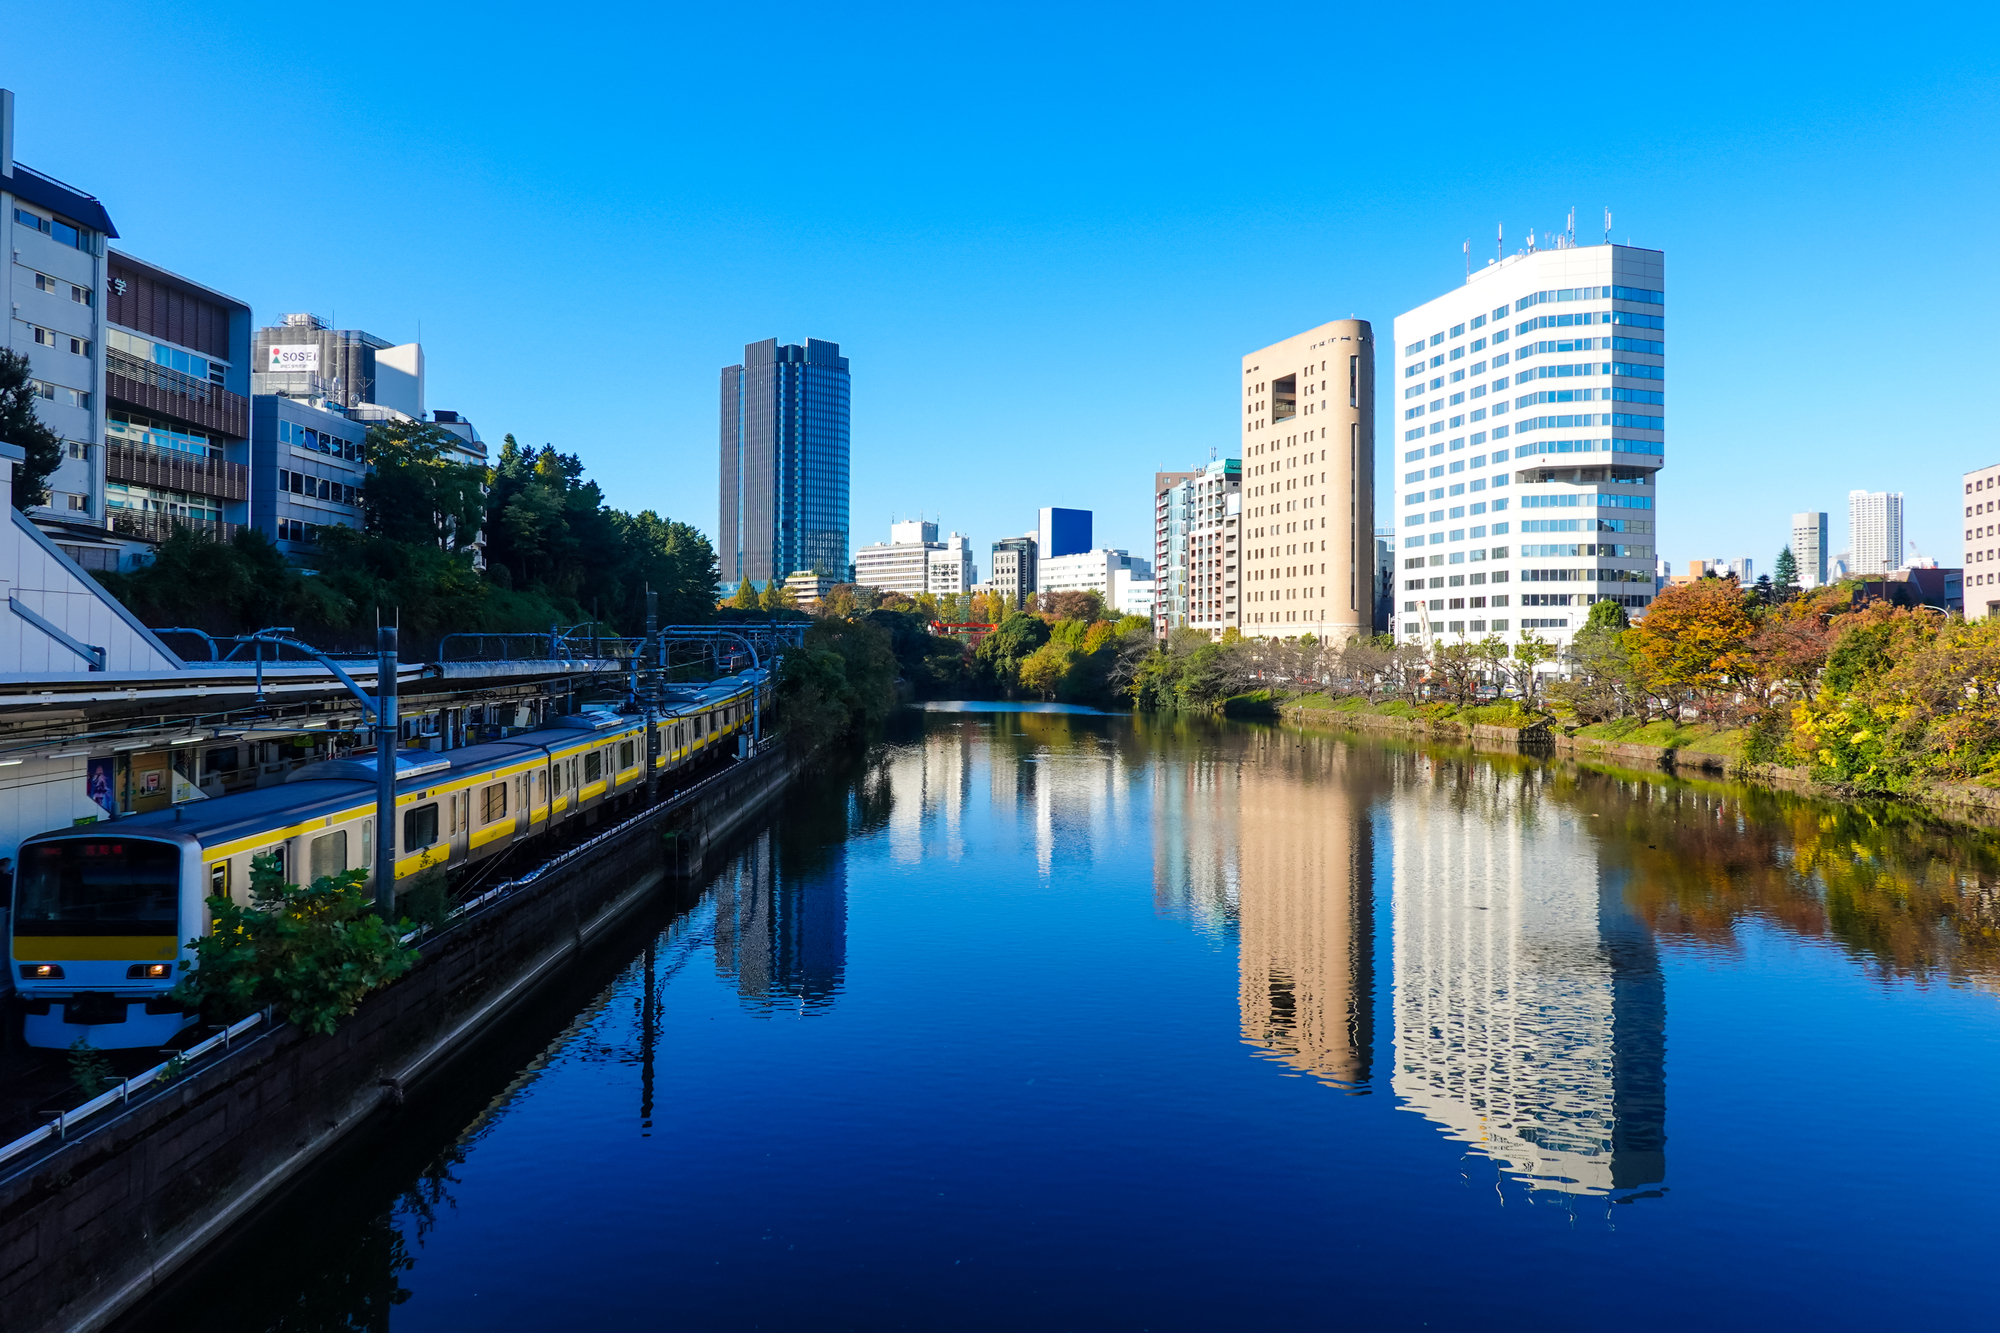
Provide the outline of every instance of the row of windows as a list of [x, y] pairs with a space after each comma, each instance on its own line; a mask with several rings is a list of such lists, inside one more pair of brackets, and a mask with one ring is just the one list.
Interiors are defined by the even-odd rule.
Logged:
[[1572, 493], [1537, 495], [1532, 494], [1522, 497], [1520, 502], [1524, 508], [1572, 507], [1626, 508], [1648, 510], [1652, 508], [1652, 497], [1596, 493]]
[[[1536, 379], [1589, 376], [1611, 373], [1612, 363], [1583, 362], [1554, 365], [1544, 365], [1520, 370], [1514, 377], [1515, 383]], [[1504, 384], [1496, 382], [1495, 388], [1505, 388]]]
[[1606, 594], [1579, 593], [1575, 594], [1524, 594], [1519, 599], [1520, 606], [1553, 607], [1586, 606], [1598, 601], [1610, 601], [1626, 607], [1642, 608], [1649, 604], [1651, 598], [1642, 594]]
[[[1486, 585], [1489, 577], [1487, 573], [1475, 571], [1469, 574], [1452, 574], [1448, 576], [1432, 576], [1427, 580], [1422, 578], [1406, 580], [1404, 586], [1406, 591], [1422, 591], [1426, 589], [1455, 588]], [[1495, 584], [1508, 582], [1508, 570], [1499, 570], [1492, 573], [1491, 580]], [[1421, 566], [1424, 562], [1420, 559], [1410, 563]]]
[[1590, 531], [1627, 533], [1635, 535], [1652, 535], [1653, 525], [1650, 520], [1613, 518], [1550, 519], [1524, 520], [1520, 525], [1522, 532], [1585, 532]]
[[1597, 286], [1538, 292], [1519, 299], [1514, 304], [1514, 312], [1519, 313], [1535, 305], [1553, 302], [1564, 302], [1574, 300], [1611, 299], [1644, 304], [1663, 304], [1663, 293], [1654, 290], [1619, 286]]
[[[1580, 389], [1550, 390], [1531, 393], [1515, 399], [1513, 405], [1518, 408], [1542, 404], [1599, 401], [1610, 401], [1611, 390], [1586, 388]], [[1495, 412], [1504, 411], [1504, 405], [1496, 405]]]
[[41, 232], [60, 243], [86, 252], [90, 252], [89, 233], [52, 218], [41, 216], [18, 206], [15, 211], [15, 221], [20, 225]]
[[1628, 582], [1653, 584], [1655, 578], [1650, 571], [1597, 568], [1567, 568], [1563, 569], [1526, 569], [1518, 571], [1520, 582]]
[[1587, 337], [1581, 338], [1546, 340], [1525, 344], [1515, 349], [1514, 356], [1517, 360], [1544, 353], [1602, 350], [1610, 350], [1614, 339], [1607, 337], [1600, 338]]
[[50, 330], [30, 324], [31, 340], [37, 345], [86, 357], [91, 354], [92, 344], [86, 339]]
[[90, 288], [35, 271], [33, 271], [35, 290], [54, 295], [65, 296], [73, 302], [87, 306], [94, 305], [93, 293]]
[[[1485, 525], [1476, 525], [1468, 529], [1452, 529], [1447, 532], [1431, 532], [1427, 537], [1423, 534], [1412, 534], [1405, 539], [1405, 550], [1427, 545], [1436, 545], [1467, 540], [1482, 540], [1490, 534]], [[1509, 525], [1503, 522], [1491, 524], [1491, 536], [1508, 536]], [[1405, 515], [1405, 526], [1419, 525], [1424, 521], [1420, 515]], [[1495, 548], [1495, 558], [1503, 558], [1506, 554], [1506, 548]], [[1474, 552], [1473, 559], [1484, 558], [1483, 552]], [[1443, 521], [1433, 515], [1431, 522]], [[1459, 558], [1453, 554], [1453, 563]], [[1455, 509], [1454, 516], [1459, 516]]]
[[[1616, 452], [1660, 456], [1663, 452], [1663, 444], [1658, 441], [1644, 441], [1615, 437], [1608, 439], [1556, 440], [1537, 441], [1515, 446], [1514, 457], [1519, 458], [1537, 455], [1600, 452]], [[1567, 418], [1538, 418], [1536, 422], [1552, 422], [1572, 420]], [[1579, 420], [1576, 424], [1596, 424], [1595, 420]], [[1524, 421], [1521, 429], [1533, 428]]]
[[93, 396], [88, 392], [33, 379], [29, 381], [31, 393], [43, 399], [65, 405], [89, 410]]
[[1652, 559], [1654, 552], [1653, 546], [1625, 544], [1533, 544], [1521, 546], [1522, 557], [1588, 557], [1642, 559]]
[[1611, 373], [1616, 376], [1660, 380], [1664, 380], [1664, 368], [1659, 366], [1614, 361], [1611, 365]]
[[[1406, 601], [1403, 608], [1407, 612], [1418, 612], [1427, 609], [1433, 611], [1468, 609], [1468, 598], [1461, 597], [1446, 599], [1429, 599], [1427, 608], [1424, 601]], [[1469, 609], [1485, 609], [1489, 604], [1489, 599], [1481, 596], [1474, 596], [1469, 599]], [[1490, 600], [1492, 608], [1506, 608], [1509, 603], [1509, 595], [1495, 595]]]
[[[1487, 323], [1488, 317], [1485, 313], [1472, 318], [1469, 325], [1463, 323], [1453, 326], [1448, 335], [1454, 339], [1463, 336], [1469, 329], [1476, 331]], [[1420, 339], [1406, 346], [1404, 355], [1415, 355], [1425, 348], [1427, 341]], [[1492, 312], [1491, 318], [1496, 322], [1505, 319], [1509, 313], [1509, 307], [1503, 304]], [[1441, 332], [1430, 336], [1428, 346], [1440, 346], [1445, 340], [1448, 334]]]
[[277, 539], [310, 545], [317, 545], [318, 526], [291, 519], [281, 519], [276, 522]]
[[220, 385], [225, 381], [227, 364], [201, 355], [176, 348], [133, 334], [114, 329], [108, 332], [106, 340], [109, 348], [136, 358], [171, 369], [195, 379]]
[[318, 478], [287, 469], [277, 469], [278, 491], [350, 506], [358, 506], [361, 502], [362, 488], [325, 478]]
[[1663, 316], [1624, 311], [1602, 311], [1540, 316], [1516, 324], [1514, 331], [1516, 337], [1538, 329], [1606, 325], [1636, 327], [1663, 331]]
[[[1474, 619], [1469, 622], [1459, 621], [1448, 621], [1450, 633], [1482, 633], [1488, 630], [1490, 622], [1480, 619]], [[1491, 632], [1507, 632], [1510, 620], [1502, 618], [1490, 620]], [[1403, 628], [1406, 635], [1416, 636], [1422, 632], [1422, 626], [1417, 622], [1406, 622]], [[1430, 622], [1431, 633], [1443, 633], [1447, 631], [1447, 624], [1443, 622]]]
[[211, 439], [206, 433], [175, 424], [166, 420], [122, 409], [111, 409], [106, 425], [107, 437], [115, 437], [152, 447], [206, 456], [211, 454]]
[[358, 442], [347, 440], [333, 434], [281, 419], [277, 424], [278, 443], [351, 461], [360, 461], [361, 446]]
[[[1509, 547], [1497, 546], [1490, 549], [1478, 548], [1467, 552], [1463, 551], [1451, 552], [1448, 557], [1444, 554], [1414, 557], [1405, 560], [1404, 568], [1408, 570], [1484, 561], [1489, 558], [1496, 560], [1505, 559], [1509, 554]], [[1493, 583], [1502, 583], [1508, 580], [1508, 571], [1501, 570], [1492, 572], [1490, 578]], [[1471, 582], [1476, 584], [1486, 581], [1487, 575], [1471, 575]], [[1453, 586], [1459, 586], [1457, 580], [1459, 576], [1453, 576]], [[1434, 587], [1443, 585], [1432, 583]]]

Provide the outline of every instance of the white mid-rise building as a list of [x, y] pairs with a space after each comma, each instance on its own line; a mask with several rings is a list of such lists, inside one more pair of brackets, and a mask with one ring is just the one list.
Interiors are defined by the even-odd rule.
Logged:
[[2000, 612], [2000, 463], [1963, 474], [1964, 541], [1962, 562], [1963, 570], [1964, 614], [1969, 619], [1983, 619]]
[[935, 595], [956, 595], [968, 592], [977, 581], [977, 574], [968, 539], [955, 531], [942, 543], [927, 552], [927, 591]]
[[1828, 515], [1823, 511], [1809, 511], [1792, 514], [1791, 547], [1797, 567], [1800, 586], [1807, 588], [1822, 586], [1828, 582]]
[[892, 523], [890, 541], [860, 547], [855, 552], [854, 583], [884, 592], [899, 592], [914, 597], [929, 590], [929, 556], [934, 549], [941, 549], [936, 522], [914, 520]]
[[1156, 581], [1152, 578], [1135, 577], [1131, 571], [1122, 569], [1114, 572], [1115, 595], [1115, 611], [1122, 616], [1137, 616], [1152, 621], [1155, 607]]
[[1163, 637], [1178, 627], [1200, 629], [1217, 639], [1229, 628], [1242, 625], [1241, 585], [1243, 470], [1240, 458], [1216, 459], [1200, 469], [1155, 474], [1155, 584], [1152, 615], [1156, 635]]
[[1561, 647], [1584, 622], [1590, 603], [1610, 598], [1638, 613], [1653, 600], [1657, 521], [1655, 476], [1663, 464], [1664, 253], [1625, 246], [1563, 244], [1498, 260], [1471, 274], [1465, 285], [1396, 319], [1395, 377], [1398, 557], [1395, 630], [1404, 642], [1474, 640], [1495, 632], [1511, 643], [1529, 631]]
[[1904, 534], [1902, 493], [1870, 492], [1855, 490], [1849, 496], [1851, 572], [1860, 575], [1883, 575], [1903, 567]]
[[1038, 564], [1039, 592], [1046, 593], [1094, 591], [1102, 597], [1108, 607], [1116, 605], [1118, 580], [1120, 575], [1150, 580], [1154, 569], [1149, 561], [1118, 549], [1100, 548], [1090, 551], [1040, 560]]

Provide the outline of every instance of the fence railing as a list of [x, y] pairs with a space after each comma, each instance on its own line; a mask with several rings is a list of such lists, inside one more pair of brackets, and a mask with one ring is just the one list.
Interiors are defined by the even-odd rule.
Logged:
[[4, 1162], [45, 1142], [64, 1139], [71, 1127], [103, 1110], [127, 1103], [133, 1094], [159, 1081], [173, 1069], [182, 1077], [188, 1066], [201, 1057], [219, 1048], [226, 1049], [232, 1039], [267, 1021], [270, 1014], [260, 1010], [164, 1062], [121, 1081], [118, 1085], [70, 1110], [57, 1114], [49, 1124], [0, 1146], [0, 1162]]

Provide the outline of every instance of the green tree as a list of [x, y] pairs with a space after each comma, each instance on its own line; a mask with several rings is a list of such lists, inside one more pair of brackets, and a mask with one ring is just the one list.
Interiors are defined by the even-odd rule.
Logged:
[[486, 507], [484, 489], [489, 471], [481, 466], [456, 462], [457, 437], [437, 426], [419, 422], [396, 421], [370, 426], [364, 448], [371, 470], [362, 490], [368, 531], [410, 545], [426, 544], [453, 551], [471, 549], [478, 539]]
[[306, 888], [286, 882], [273, 855], [253, 858], [248, 907], [223, 894], [206, 899], [214, 922], [212, 932], [189, 941], [196, 960], [172, 994], [216, 1019], [231, 1020], [270, 1005], [285, 1019], [311, 1032], [331, 1034], [340, 1019], [352, 1013], [363, 996], [407, 973], [417, 960], [417, 952], [401, 945], [399, 936], [410, 924], [392, 925], [374, 913], [363, 869], [322, 877]]
[[1777, 556], [1774, 566], [1773, 581], [1778, 597], [1788, 597], [1799, 591], [1800, 584], [1798, 562], [1790, 546], [1786, 545]]
[[8, 348], [0, 348], [0, 441], [23, 448], [26, 458], [13, 466], [13, 506], [21, 511], [48, 501], [47, 481], [61, 461], [64, 446], [60, 436], [40, 420], [35, 409], [36, 394], [32, 386], [28, 356]]
[[1539, 680], [1537, 668], [1554, 657], [1554, 646], [1532, 631], [1525, 631], [1513, 646], [1512, 655], [1516, 689], [1524, 706], [1531, 709], [1535, 707]]
[[744, 610], [756, 610], [759, 606], [759, 598], [754, 580], [746, 578], [740, 581], [734, 595], [727, 604], [733, 609]]

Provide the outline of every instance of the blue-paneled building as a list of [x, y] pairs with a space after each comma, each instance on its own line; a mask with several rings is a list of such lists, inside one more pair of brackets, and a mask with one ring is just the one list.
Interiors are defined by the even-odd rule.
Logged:
[[849, 576], [850, 368], [837, 343], [808, 339], [803, 347], [768, 339], [745, 347], [744, 363], [723, 368], [721, 379], [721, 485], [718, 554], [723, 589], [731, 590], [746, 577], [759, 584], [805, 570], [841, 580]]

